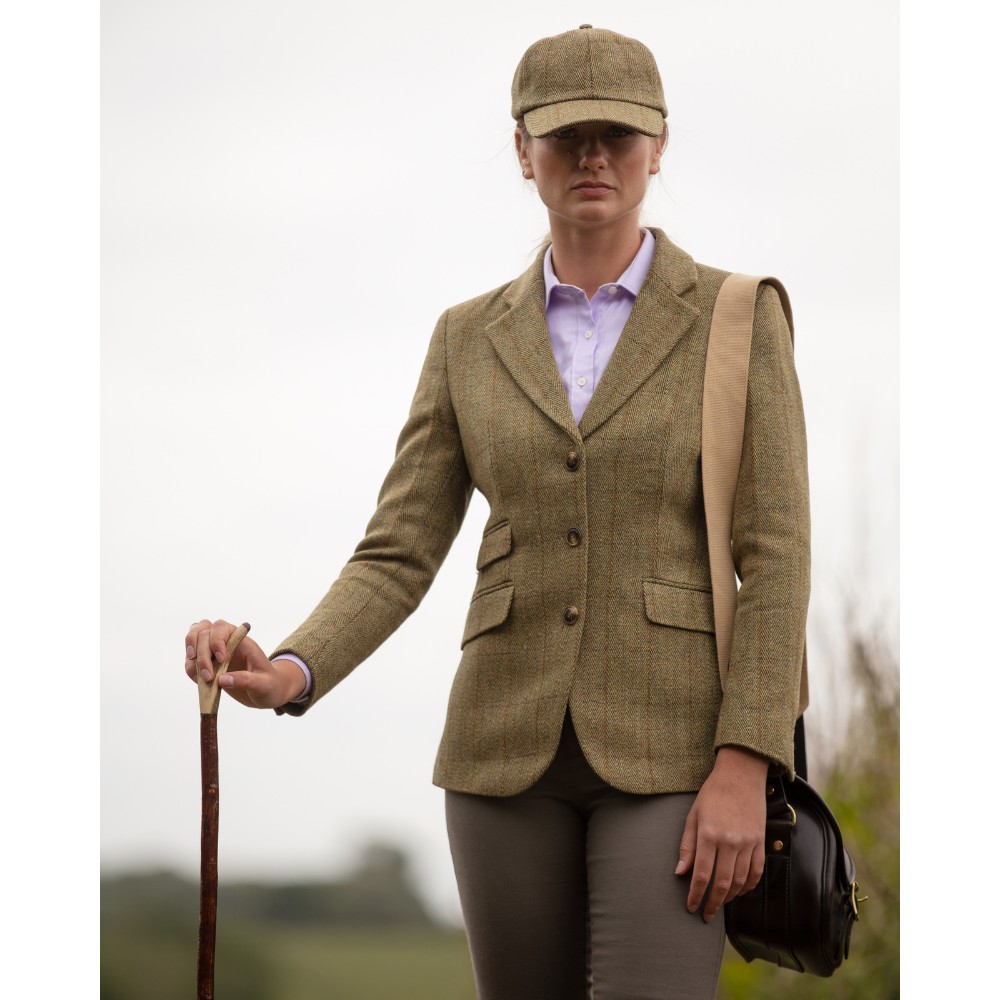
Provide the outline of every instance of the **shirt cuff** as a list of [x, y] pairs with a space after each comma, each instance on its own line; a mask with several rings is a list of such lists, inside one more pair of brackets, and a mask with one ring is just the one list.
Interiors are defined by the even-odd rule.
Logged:
[[302, 671], [305, 677], [306, 682], [306, 686], [303, 692], [298, 698], [292, 700], [287, 704], [301, 704], [308, 700], [312, 687], [312, 676], [309, 668], [304, 661], [294, 654], [290, 653], [283, 653], [271, 658], [272, 663], [278, 660], [288, 660], [294, 662]]

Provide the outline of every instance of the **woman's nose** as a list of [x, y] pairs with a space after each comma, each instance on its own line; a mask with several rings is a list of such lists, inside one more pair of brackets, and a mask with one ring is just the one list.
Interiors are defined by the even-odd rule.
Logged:
[[579, 163], [582, 168], [591, 168], [606, 165], [607, 159], [607, 152], [602, 142], [598, 139], [589, 139], [582, 142], [579, 152]]

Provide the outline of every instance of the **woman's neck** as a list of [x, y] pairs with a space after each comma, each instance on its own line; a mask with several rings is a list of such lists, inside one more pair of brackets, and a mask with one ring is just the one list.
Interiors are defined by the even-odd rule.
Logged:
[[643, 234], [635, 217], [628, 217], [628, 226], [605, 226], [586, 228], [566, 224], [565, 220], [550, 217], [550, 229], [553, 247], [552, 258], [553, 268], [561, 283], [571, 284], [583, 289], [588, 298], [592, 298], [601, 285], [616, 281], [633, 261], [642, 243]]

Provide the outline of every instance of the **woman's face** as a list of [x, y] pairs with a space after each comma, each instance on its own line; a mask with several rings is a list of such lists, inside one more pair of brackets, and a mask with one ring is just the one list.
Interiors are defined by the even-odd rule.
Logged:
[[571, 127], [545, 137], [530, 138], [519, 129], [515, 134], [515, 141], [525, 177], [534, 180], [540, 197], [552, 216], [578, 226], [592, 227], [620, 221], [633, 213], [638, 226], [638, 215], [651, 175], [657, 172], [666, 137], [653, 138], [610, 123], [594, 122]]

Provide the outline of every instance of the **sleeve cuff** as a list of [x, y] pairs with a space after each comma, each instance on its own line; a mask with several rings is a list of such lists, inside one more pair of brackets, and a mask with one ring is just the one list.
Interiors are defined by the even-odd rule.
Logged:
[[306, 686], [302, 694], [297, 698], [287, 703], [290, 705], [298, 705], [305, 704], [309, 699], [312, 689], [312, 675], [310, 670], [303, 660], [294, 654], [290, 653], [282, 653], [271, 658], [272, 663], [278, 660], [288, 660], [294, 662], [302, 671], [306, 681]]

